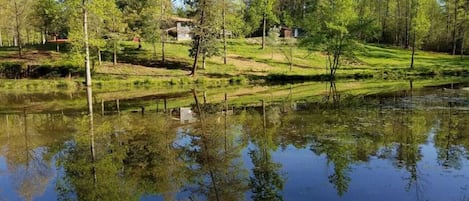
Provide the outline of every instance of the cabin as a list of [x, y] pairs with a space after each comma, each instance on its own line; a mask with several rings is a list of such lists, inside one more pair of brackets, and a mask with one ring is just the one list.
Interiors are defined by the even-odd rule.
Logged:
[[175, 27], [172, 27], [166, 30], [168, 34], [176, 38], [177, 41], [182, 41], [191, 40], [192, 38], [192, 27], [193, 21], [192, 19], [177, 17], [172, 17], [171, 19], [173, 22], [173, 26]]
[[300, 37], [300, 35], [304, 32], [303, 30], [299, 28], [295, 28], [281, 27], [280, 32], [280, 37], [287, 38], [296, 38]]
[[281, 27], [280, 32], [280, 37], [286, 38], [290, 38], [294, 35], [291, 33], [293, 33], [291, 28], [285, 27]]

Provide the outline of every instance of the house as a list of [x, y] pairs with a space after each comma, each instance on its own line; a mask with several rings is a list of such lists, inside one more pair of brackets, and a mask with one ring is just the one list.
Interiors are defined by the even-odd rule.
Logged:
[[190, 40], [192, 39], [192, 33], [191, 35], [192, 30], [192, 26], [193, 21], [192, 19], [177, 17], [172, 17], [171, 20], [173, 21], [173, 25], [175, 25], [175, 27], [172, 27], [166, 30], [168, 34], [176, 38], [177, 41], [181, 41]]

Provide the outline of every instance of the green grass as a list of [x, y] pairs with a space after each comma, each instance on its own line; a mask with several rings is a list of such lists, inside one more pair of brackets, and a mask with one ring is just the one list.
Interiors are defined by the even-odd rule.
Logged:
[[[121, 42], [121, 49], [118, 56], [119, 63], [114, 66], [111, 61], [112, 56], [110, 52], [103, 52], [104, 63], [100, 65], [95, 65], [93, 78], [94, 86], [104, 89], [133, 88], [149, 87], [180, 86], [184, 85], [188, 86], [199, 85], [217, 87], [232, 84], [269, 83], [322, 80], [327, 76], [326, 63], [326, 56], [321, 52], [317, 51], [313, 52], [301, 47], [293, 47], [293, 67], [290, 72], [290, 65], [281, 49], [288, 51], [289, 47], [283, 46], [260, 48], [259, 39], [229, 39], [228, 44], [228, 64], [224, 66], [222, 56], [217, 56], [207, 59], [207, 69], [199, 69], [197, 77], [188, 77], [193, 60], [188, 55], [190, 42], [172, 42], [166, 44], [166, 63], [161, 63], [161, 46], [157, 44], [155, 56], [152, 44], [144, 43], [141, 49], [137, 50], [138, 44], [134, 42]], [[346, 60], [337, 73], [338, 79], [348, 79], [353, 78], [366, 79], [373, 78], [381, 80], [386, 79], [399, 80], [422, 76], [466, 76], [469, 72], [469, 58], [459, 59], [461, 57], [440, 53], [417, 51], [415, 62], [415, 69], [409, 70], [411, 51], [388, 46], [372, 45], [364, 45], [355, 52], [357, 58], [352, 61]], [[44, 49], [38, 49], [38, 47], [26, 47], [26, 59], [20, 60], [13, 58], [17, 54], [15, 48], [0, 48], [0, 58], [5, 62], [21, 62], [48, 65], [52, 67], [80, 65], [82, 57], [71, 57], [64, 53], [55, 53], [52, 47]], [[54, 86], [69, 87], [77, 84], [63, 84], [59, 85], [47, 83], [49, 79], [42, 78], [44, 84], [31, 84], [33, 89], [49, 88]], [[14, 85], [7, 83], [0, 84], [0, 88], [9, 90], [13, 89], [24, 90], [28, 84], [24, 83]], [[72, 83], [81, 83], [84, 78], [74, 77]], [[59, 80], [64, 78], [54, 78]]]

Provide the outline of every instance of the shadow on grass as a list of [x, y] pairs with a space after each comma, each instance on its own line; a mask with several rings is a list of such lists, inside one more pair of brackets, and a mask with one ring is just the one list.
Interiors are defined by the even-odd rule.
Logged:
[[164, 63], [160, 60], [156, 60], [151, 58], [146, 58], [138, 57], [138, 55], [143, 55], [141, 54], [145, 52], [145, 50], [140, 50], [133, 48], [125, 48], [122, 54], [118, 55], [119, 62], [124, 63], [132, 64], [135, 65], [139, 65], [147, 67], [157, 68], [174, 69], [189, 71], [192, 69], [190, 63], [182, 61], [179, 61], [174, 58], [168, 57], [166, 57], [166, 61]]

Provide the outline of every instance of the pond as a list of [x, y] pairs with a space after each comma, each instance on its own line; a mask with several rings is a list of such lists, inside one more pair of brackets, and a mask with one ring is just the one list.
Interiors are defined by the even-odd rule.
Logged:
[[[257, 96], [265, 92], [258, 87], [253, 87], [250, 92], [243, 89], [229, 89], [227, 93], [188, 89], [170, 89], [171, 93], [146, 92], [133, 96], [121, 96], [122, 92], [113, 93], [85, 91], [49, 94], [21, 94], [3, 93], [0, 98], [4, 103], [0, 111], [0, 200], [234, 200], [448, 200], [453, 201], [469, 200], [469, 89], [466, 84], [452, 84], [412, 89], [419, 82], [396, 86], [394, 91], [373, 93], [361, 88], [360, 93], [352, 91], [335, 91], [334, 87], [321, 83], [321, 90], [331, 93], [309, 95], [306, 89], [315, 90], [312, 85], [305, 84], [270, 87], [266, 96]], [[337, 88], [346, 88], [338, 82]], [[91, 106], [92, 115], [87, 115]]]

